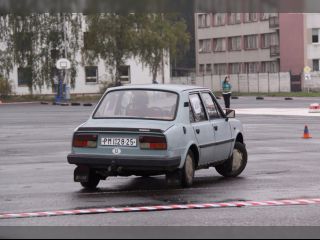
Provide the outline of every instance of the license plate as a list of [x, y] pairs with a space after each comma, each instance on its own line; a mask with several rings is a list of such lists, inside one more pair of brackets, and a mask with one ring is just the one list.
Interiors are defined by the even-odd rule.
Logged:
[[134, 138], [101, 138], [101, 145], [104, 146], [117, 146], [132, 147], [136, 147], [137, 145], [137, 140]]

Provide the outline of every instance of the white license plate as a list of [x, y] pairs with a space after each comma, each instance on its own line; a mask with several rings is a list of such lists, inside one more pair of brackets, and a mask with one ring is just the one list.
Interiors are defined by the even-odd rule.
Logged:
[[136, 147], [137, 145], [137, 140], [134, 138], [101, 138], [101, 145], [104, 146], [119, 146], [132, 147]]

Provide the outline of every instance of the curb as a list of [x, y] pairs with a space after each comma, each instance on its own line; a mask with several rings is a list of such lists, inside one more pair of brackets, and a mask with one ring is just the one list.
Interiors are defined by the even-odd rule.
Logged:
[[94, 105], [91, 103], [84, 103], [83, 106], [88, 107], [90, 107]]
[[91, 209], [69, 210], [40, 212], [24, 213], [19, 213], [15, 214], [11, 213], [5, 214], [0, 214], [0, 219], [30, 218], [39, 217], [65, 216], [72, 215], [104, 214], [121, 213], [148, 212], [164, 211], [181, 210], [211, 209], [216, 208], [229, 208], [252, 207], [257, 207], [280, 206], [307, 205], [311, 205], [320, 204], [320, 199], [299, 199], [295, 200], [290, 200], [268, 201], [244, 201], [220, 203], [194, 204], [180, 205], [158, 206], [129, 207], [121, 208], [99, 208]]
[[0, 105], [20, 105], [35, 104], [39, 104], [39, 102], [17, 102], [7, 103], [1, 102]]

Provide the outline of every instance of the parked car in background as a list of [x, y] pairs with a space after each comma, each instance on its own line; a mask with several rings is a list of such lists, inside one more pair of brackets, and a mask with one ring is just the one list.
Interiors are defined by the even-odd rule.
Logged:
[[141, 85], [110, 88], [104, 95], [98, 104], [89, 120], [75, 130], [73, 138], [72, 151], [68, 158], [68, 162], [77, 166], [74, 173], [74, 180], [81, 183], [84, 188], [95, 189], [100, 181], [112, 176], [149, 176], [165, 174], [169, 182], [177, 181], [184, 187], [192, 187], [196, 170], [213, 167], [224, 177], [238, 177], [246, 167], [248, 157], [244, 140], [243, 129], [240, 121], [235, 119], [235, 111], [231, 110], [224, 112], [213, 94], [209, 89], [192, 86], [160, 85]]

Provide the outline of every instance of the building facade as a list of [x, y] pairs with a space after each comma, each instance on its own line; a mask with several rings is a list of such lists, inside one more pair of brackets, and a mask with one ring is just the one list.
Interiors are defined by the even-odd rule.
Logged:
[[[110, 66], [106, 66], [105, 62], [101, 60], [96, 61], [95, 65], [83, 65], [83, 59], [80, 50], [77, 54], [76, 60], [79, 64], [76, 68], [77, 75], [76, 76], [74, 88], [69, 89], [71, 94], [90, 94], [99, 93], [104, 86], [109, 83], [114, 81], [115, 70], [111, 69]], [[153, 80], [151, 70], [151, 68], [143, 64], [138, 57], [133, 57], [126, 60], [124, 65], [121, 66], [120, 73], [121, 82], [123, 85], [130, 84], [152, 84]], [[23, 68], [16, 65], [9, 75], [9, 80], [11, 81], [13, 93], [19, 95], [23, 95], [30, 94], [30, 90], [27, 83], [32, 82], [32, 72], [31, 68]], [[159, 83], [170, 83], [171, 74], [170, 57], [168, 52], [164, 51], [162, 63], [158, 73], [156, 81]], [[41, 90], [37, 88], [33, 90], [34, 94], [56, 94], [56, 86], [44, 85]], [[86, 41], [87, 26], [85, 16], [82, 19], [82, 44], [85, 49], [90, 50], [90, 47]], [[6, 44], [4, 43], [0, 43], [0, 48], [5, 48]], [[54, 50], [51, 51], [51, 56], [53, 56], [53, 52]], [[47, 82], [52, 82], [51, 78], [50, 81], [44, 81]], [[52, 66], [53, 70], [56, 66]], [[31, 37], [29, 43], [31, 44]]]
[[302, 84], [301, 74], [303, 73], [303, 69], [308, 66], [314, 71], [320, 71], [320, 14], [301, 13], [210, 13], [199, 13], [195, 15], [196, 41], [196, 71], [198, 75], [204, 75], [211, 74], [216, 75], [237, 74], [290, 72], [293, 84]]
[[[77, 65], [77, 75], [75, 81], [75, 87], [70, 89], [71, 94], [92, 94], [99, 93], [105, 84], [112, 82], [113, 77], [110, 73], [110, 69], [105, 65], [103, 61], [99, 61], [95, 66], [87, 66]], [[139, 60], [138, 58], [130, 58], [132, 59], [127, 59], [126, 64], [122, 66], [120, 76], [121, 74], [121, 82], [123, 85], [132, 84], [152, 84], [152, 75], [149, 67], [144, 66]], [[30, 91], [26, 83], [31, 80], [27, 79], [32, 74], [26, 74], [27, 69], [23, 68], [19, 68], [19, 66], [15, 66], [9, 78], [11, 80], [13, 92], [18, 95], [26, 95], [30, 93]], [[169, 60], [166, 59], [166, 63], [164, 64], [164, 68], [160, 70], [157, 79], [157, 83], [170, 83], [170, 67]], [[37, 89], [32, 93], [36, 94], [55, 94], [57, 90], [52, 86], [43, 86], [42, 90]], [[79, 61], [81, 58], [79, 55]]]

